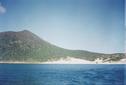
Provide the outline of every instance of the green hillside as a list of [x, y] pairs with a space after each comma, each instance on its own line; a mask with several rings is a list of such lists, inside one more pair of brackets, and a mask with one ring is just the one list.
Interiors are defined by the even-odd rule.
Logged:
[[14, 31], [2, 32], [0, 34], [0, 61], [16, 61], [33, 62], [41, 62], [51, 60], [56, 60], [62, 58], [66, 58], [68, 56], [77, 58], [84, 59], [92, 61], [96, 59], [96, 58], [100, 58], [102, 57], [104, 59], [110, 58], [108, 59], [111, 60], [116, 61], [121, 59], [125, 57], [123, 53], [109, 54], [104, 54], [91, 52], [80, 50], [70, 50], [58, 47], [49, 43], [38, 37], [38, 36], [27, 30], [23, 30], [25, 31], [13, 32]]

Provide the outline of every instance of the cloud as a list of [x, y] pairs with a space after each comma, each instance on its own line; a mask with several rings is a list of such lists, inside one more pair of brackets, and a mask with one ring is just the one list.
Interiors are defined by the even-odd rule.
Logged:
[[6, 12], [6, 8], [3, 6], [2, 5], [0, 2], [0, 14], [4, 14]]

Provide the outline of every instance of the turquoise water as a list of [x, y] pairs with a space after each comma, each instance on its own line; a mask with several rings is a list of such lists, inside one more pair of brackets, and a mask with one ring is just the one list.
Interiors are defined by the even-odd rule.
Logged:
[[0, 85], [124, 85], [125, 77], [126, 76], [125, 71], [126, 73], [125, 68], [126, 66], [122, 65], [95, 65], [97, 64], [91, 65], [87, 65], [89, 64], [83, 65], [61, 65], [53, 65], [29, 64], [0, 64]]

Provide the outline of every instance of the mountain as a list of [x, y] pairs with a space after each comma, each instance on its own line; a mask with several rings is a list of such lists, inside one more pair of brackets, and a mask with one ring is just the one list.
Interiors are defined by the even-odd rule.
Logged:
[[51, 60], [57, 60], [61, 58], [72, 57], [77, 58], [84, 59], [88, 60], [93, 61], [97, 58], [102, 58], [104, 60], [109, 60], [116, 61], [121, 59], [125, 57], [126, 56], [122, 53], [108, 54], [96, 53], [87, 51], [79, 50], [71, 50], [62, 48], [54, 45], [38, 37], [38, 36], [27, 30], [23, 30], [23, 31], [16, 32], [10, 31], [4, 32], [0, 32], [0, 61], [15, 61], [32, 62], [41, 62]]

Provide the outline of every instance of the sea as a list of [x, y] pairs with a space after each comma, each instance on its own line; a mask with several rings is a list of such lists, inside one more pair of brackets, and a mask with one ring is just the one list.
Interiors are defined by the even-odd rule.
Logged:
[[126, 85], [126, 65], [122, 64], [0, 64], [0, 85]]

